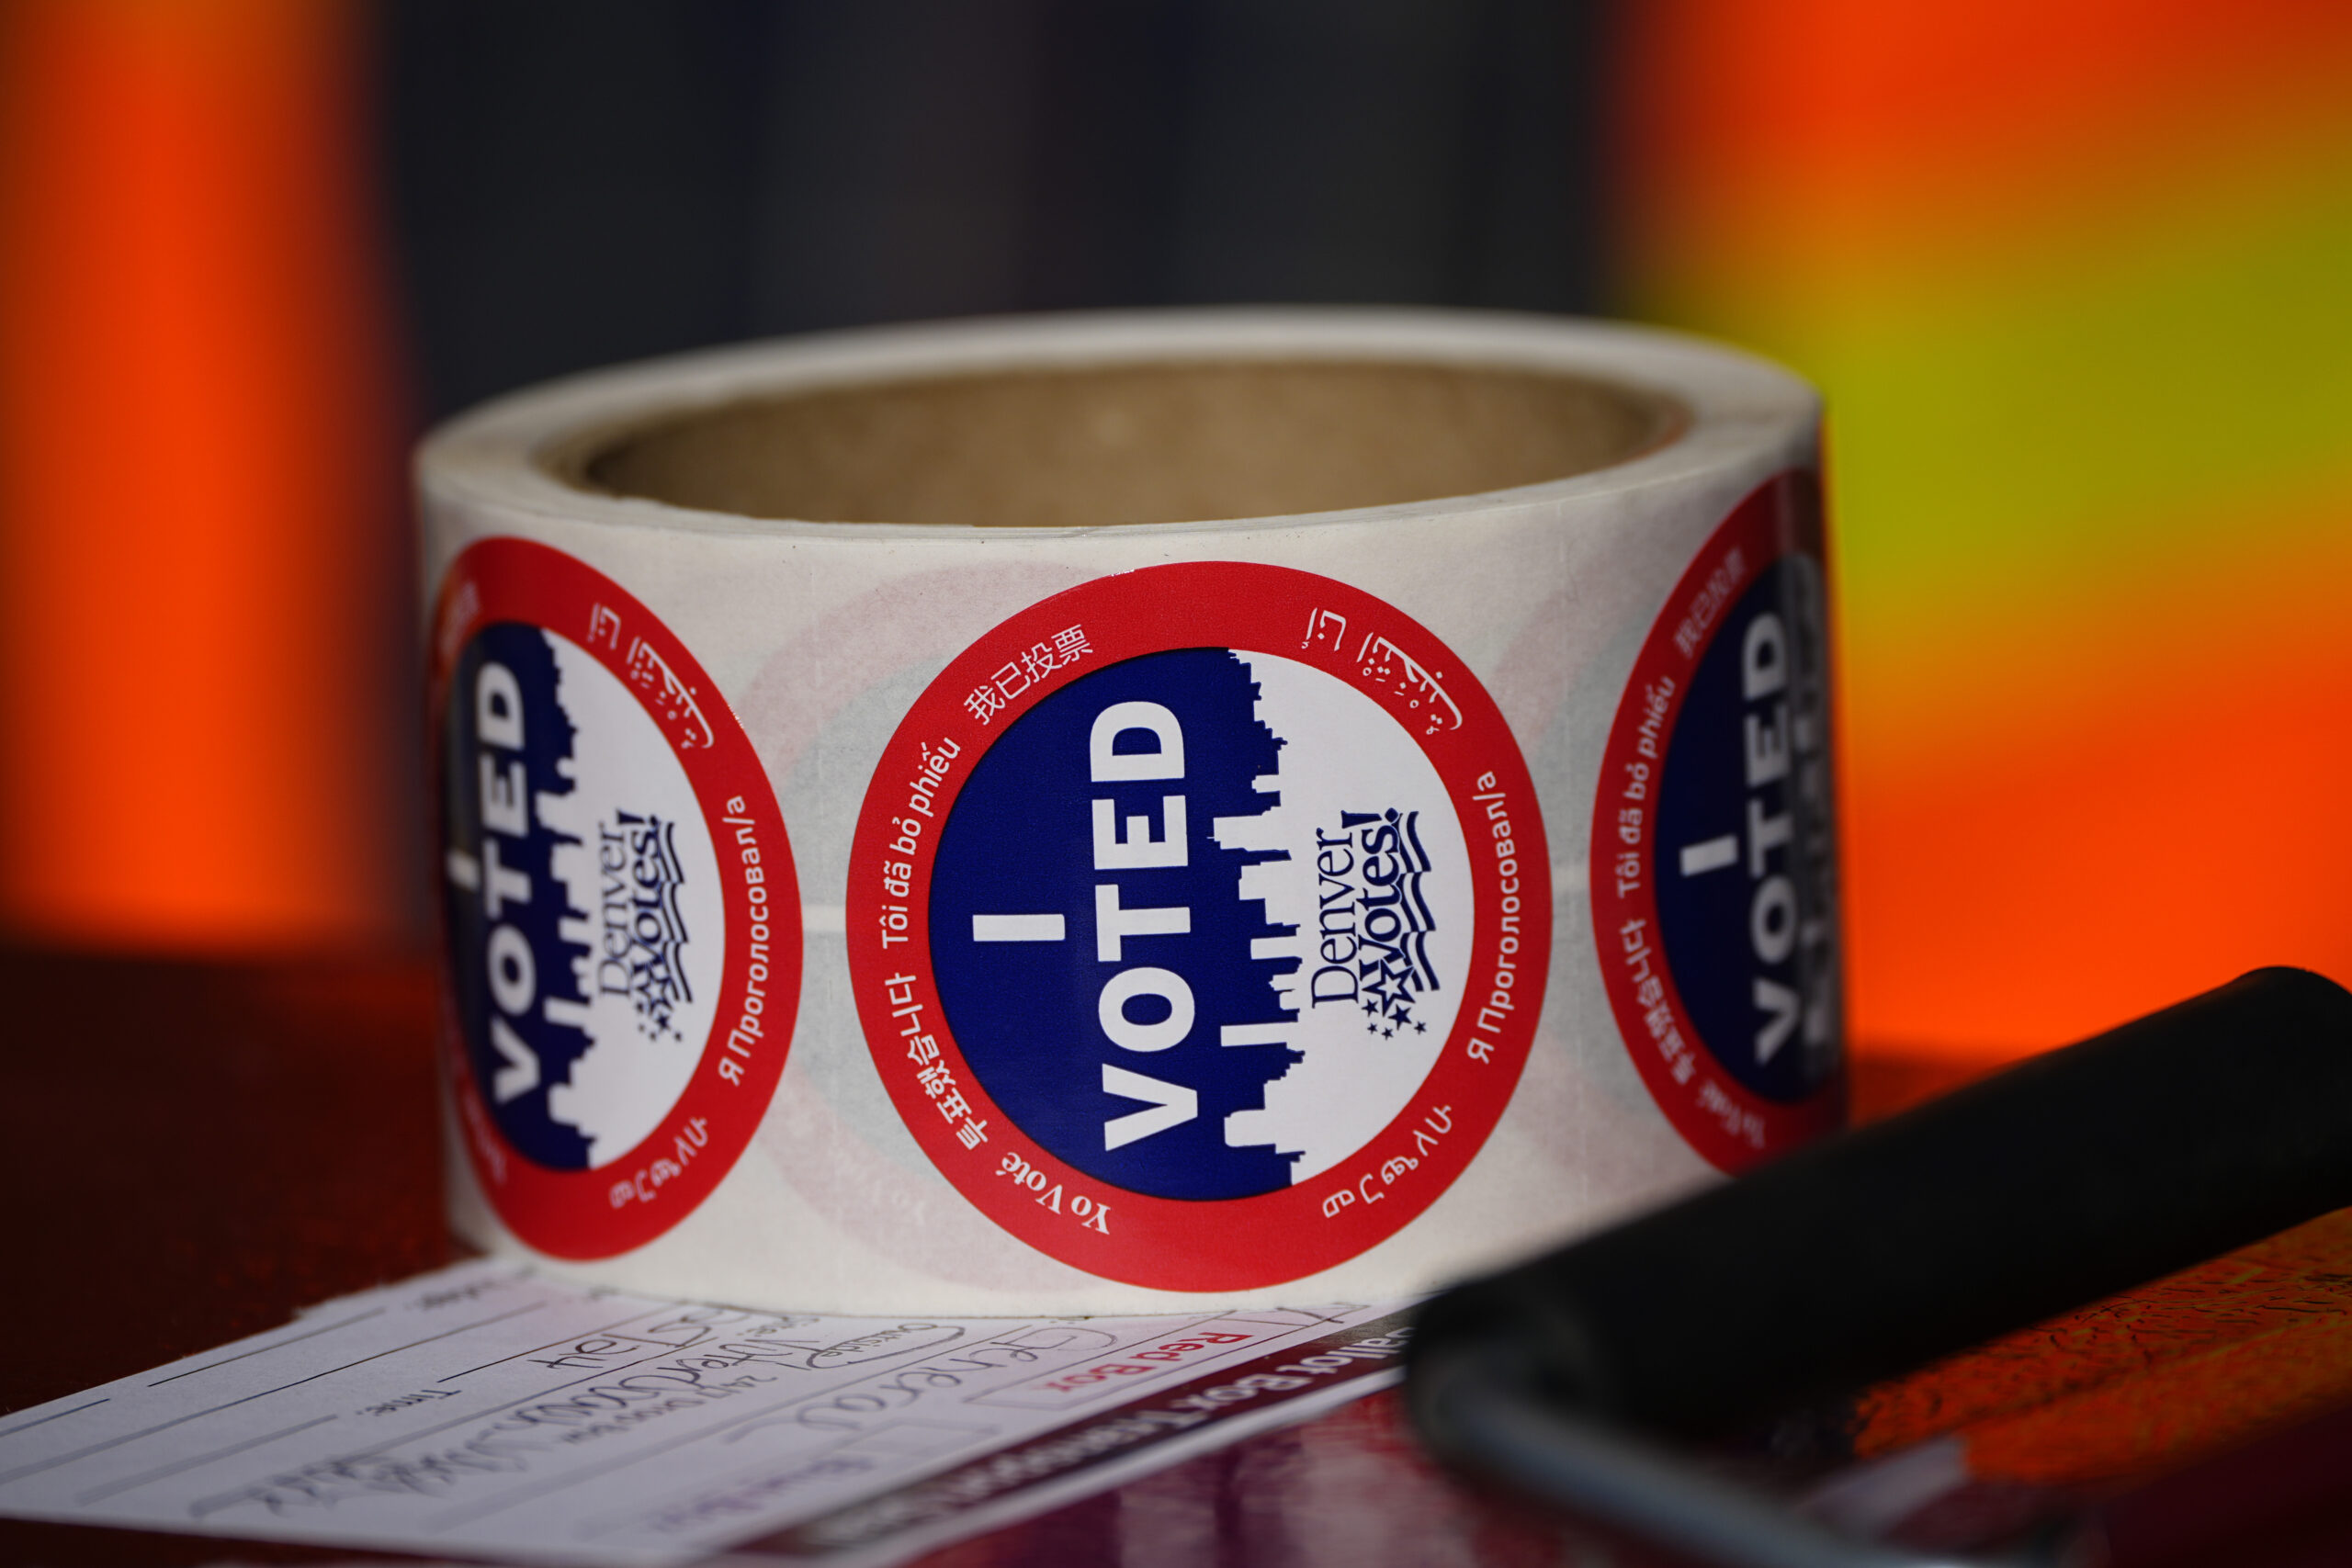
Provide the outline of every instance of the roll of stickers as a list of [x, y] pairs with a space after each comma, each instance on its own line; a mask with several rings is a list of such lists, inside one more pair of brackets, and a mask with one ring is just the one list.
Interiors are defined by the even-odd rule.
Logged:
[[442, 428], [421, 453], [453, 1224], [471, 1242], [621, 1286], [808, 1311], [1084, 1312], [1395, 1297], [1504, 1262], [1837, 1126], [1844, 1101], [1816, 399], [1786, 372], [1721, 348], [1631, 329], [1521, 317], [1389, 311], [1223, 310], [927, 325], [753, 345], [588, 376], [504, 399]]

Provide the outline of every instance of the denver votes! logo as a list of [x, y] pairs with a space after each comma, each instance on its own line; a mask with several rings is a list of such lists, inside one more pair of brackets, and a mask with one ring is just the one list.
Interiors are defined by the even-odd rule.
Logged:
[[435, 629], [433, 693], [450, 1047], [463, 1141], [492, 1206], [522, 1240], [555, 1256], [595, 1258], [643, 1244], [690, 1213], [736, 1159], [766, 1107], [791, 1037], [800, 961], [799, 908], [789, 848], [769, 787], [747, 740], [692, 657], [641, 604], [578, 560], [521, 539], [489, 539], [469, 548], [449, 570]]
[[1094, 1274], [1170, 1289], [1243, 1289], [1329, 1268], [1390, 1235], [1435, 1200], [1475, 1153], [1510, 1098], [1539, 1010], [1548, 940], [1548, 870], [1535, 804], [1519, 752], [1492, 702], [1441, 643], [1392, 608], [1331, 580], [1272, 567], [1216, 563], [1155, 568], [1087, 584], [1014, 616], [954, 662], [909, 713], [876, 773], [853, 852], [849, 927], [854, 983], [877, 1066], [918, 1141], [966, 1196], [1030, 1244]]
[[1751, 493], [1716, 530], [1675, 589], [1638, 658], [1604, 754], [1593, 830], [1590, 875], [1600, 962], [1621, 1032], [1656, 1100], [1687, 1142], [1716, 1166], [1734, 1171], [1839, 1124], [1844, 1113], [1844, 1068], [1819, 500], [1812, 475], [1788, 472]]

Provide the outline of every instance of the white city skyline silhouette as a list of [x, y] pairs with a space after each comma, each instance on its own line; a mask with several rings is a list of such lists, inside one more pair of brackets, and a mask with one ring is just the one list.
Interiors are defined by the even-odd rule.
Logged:
[[[1216, 818], [1212, 835], [1222, 849], [1283, 852], [1240, 868], [1240, 895], [1263, 903], [1268, 924], [1296, 926], [1295, 934], [1260, 937], [1252, 944], [1252, 958], [1293, 961], [1268, 978], [1277, 1006], [1294, 1017], [1278, 1022], [1226, 1027], [1226, 1049], [1295, 1049], [1303, 1057], [1266, 1085], [1263, 1107], [1229, 1112], [1224, 1133], [1228, 1147], [1265, 1146], [1294, 1155], [1293, 1184], [1312, 1179], [1355, 1154], [1400, 1111], [1434, 1066], [1453, 1028], [1466, 978], [1472, 923], [1471, 891], [1464, 837], [1443, 785], [1418, 742], [1370, 696], [1318, 669], [1272, 654], [1238, 653], [1258, 684], [1255, 716], [1282, 740], [1276, 772], [1255, 780], [1260, 793], [1279, 795], [1262, 813]], [[1337, 834], [1344, 812], [1384, 812], [1419, 813], [1419, 832], [1432, 863], [1420, 886], [1437, 922], [1426, 950], [1440, 987], [1415, 999], [1413, 1024], [1383, 1033], [1356, 1002], [1311, 1000], [1311, 976], [1322, 964], [1321, 892], [1316, 862], [1317, 829]]]
[[[550, 856], [554, 881], [545, 897], [562, 897], [571, 911], [560, 924], [563, 940], [582, 949], [571, 958], [573, 977], [585, 1006], [540, 992], [548, 1020], [582, 1028], [592, 1043], [548, 1094], [548, 1116], [587, 1137], [591, 1169], [620, 1158], [653, 1131], [683, 1094], [701, 1056], [719, 982], [725, 934], [716, 862], [691, 784], [660, 728], [624, 684], [591, 655], [560, 636], [545, 632], [558, 671], [556, 700], [574, 727], [573, 757], [558, 767], [574, 784], [570, 793], [538, 793], [532, 806], [541, 825], [560, 837]], [[672, 1021], [674, 1035], [654, 1035], [639, 1028], [633, 998], [598, 988], [594, 969], [605, 942], [598, 829], [621, 809], [677, 822], [674, 845], [683, 875], [675, 896], [688, 937], [676, 953], [694, 999], [681, 1001]]]

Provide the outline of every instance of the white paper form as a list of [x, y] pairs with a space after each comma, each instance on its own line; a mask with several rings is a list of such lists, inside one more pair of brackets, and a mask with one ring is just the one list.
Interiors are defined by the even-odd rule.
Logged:
[[414, 1551], [596, 1564], [660, 1564], [734, 1553], [836, 1563], [892, 1561], [1394, 1382], [1405, 1337], [1396, 1304], [1113, 1318], [888, 1318], [797, 1315], [659, 1300], [564, 1283], [485, 1259], [328, 1303], [274, 1332], [0, 1419], [0, 1514], [82, 1523]]

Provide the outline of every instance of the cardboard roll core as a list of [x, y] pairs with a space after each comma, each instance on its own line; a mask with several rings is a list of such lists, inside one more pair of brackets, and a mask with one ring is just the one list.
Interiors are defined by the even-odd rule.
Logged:
[[706, 409], [588, 443], [558, 469], [582, 488], [762, 519], [1007, 526], [1099, 525], [1280, 515], [1412, 502], [1545, 482], [1623, 463], [1669, 440], [1688, 421], [1680, 406], [1662, 395], [1577, 377], [1492, 367], [1407, 363], [1234, 361], [1024, 370], [840, 386]]

